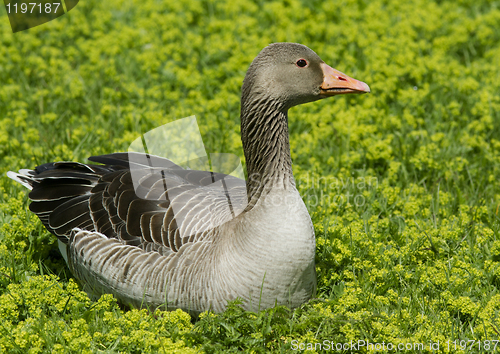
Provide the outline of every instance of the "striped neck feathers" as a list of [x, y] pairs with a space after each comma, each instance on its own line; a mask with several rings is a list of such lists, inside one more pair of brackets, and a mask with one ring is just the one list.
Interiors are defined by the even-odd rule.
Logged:
[[295, 186], [292, 170], [292, 164], [290, 152], [287, 109], [279, 101], [271, 99], [263, 99], [263, 95], [258, 95], [253, 99], [242, 100], [241, 117], [241, 134], [248, 175], [247, 190], [249, 203], [253, 205], [261, 195], [266, 194], [273, 188], [287, 189]]

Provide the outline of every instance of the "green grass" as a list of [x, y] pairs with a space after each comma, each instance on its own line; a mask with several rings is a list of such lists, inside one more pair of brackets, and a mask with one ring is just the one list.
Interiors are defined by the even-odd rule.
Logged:
[[[480, 352], [477, 342], [471, 350], [454, 350], [453, 340], [495, 340], [500, 338], [500, 182], [500, 1], [464, 1], [297, 1], [225, 1], [83, 0], [66, 16], [27, 31], [12, 34], [3, 6], [0, 10], [0, 320], [0, 352], [11, 353], [107, 353], [190, 352], [290, 352], [300, 343], [346, 342], [362, 340], [378, 343], [426, 343], [425, 352], [430, 352], [429, 341], [440, 342], [439, 352]], [[87, 156], [125, 150], [139, 134], [178, 118], [196, 114], [208, 152], [231, 152], [243, 157], [239, 135], [239, 91], [248, 64], [266, 44], [279, 41], [301, 42], [314, 50], [331, 66], [371, 85], [371, 95], [339, 97], [294, 108], [290, 112], [291, 149], [297, 183], [312, 216], [317, 238], [318, 298], [293, 311], [280, 307], [255, 314], [242, 311], [234, 302], [223, 314], [204, 314], [197, 322], [181, 311], [171, 312], [125, 311], [108, 295], [93, 303], [77, 286], [57, 251], [55, 240], [29, 211], [25, 189], [5, 177], [5, 172], [56, 160], [86, 161]]]

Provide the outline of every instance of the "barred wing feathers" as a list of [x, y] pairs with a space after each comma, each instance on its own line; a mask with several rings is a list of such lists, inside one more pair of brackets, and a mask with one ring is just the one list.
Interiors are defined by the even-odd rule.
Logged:
[[207, 239], [215, 228], [239, 215], [246, 207], [246, 185], [244, 180], [224, 174], [183, 169], [166, 158], [148, 156], [155, 167], [141, 165], [129, 160], [127, 152], [92, 157], [88, 160], [107, 164], [105, 165], [92, 165], [70, 162], [60, 162], [41, 165], [33, 171], [25, 170], [15, 176], [19, 180], [30, 185], [32, 189], [29, 196], [33, 201], [30, 206], [30, 210], [37, 214], [48, 230], [57, 236], [67, 244], [73, 229], [98, 232], [125, 245], [135, 246], [145, 251], [155, 251], [162, 255], [178, 252], [182, 245]]

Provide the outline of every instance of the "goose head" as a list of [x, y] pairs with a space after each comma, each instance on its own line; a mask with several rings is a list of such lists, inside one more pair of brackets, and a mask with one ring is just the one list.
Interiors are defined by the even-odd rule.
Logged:
[[352, 78], [329, 66], [313, 51], [304, 45], [293, 43], [274, 43], [263, 49], [251, 64], [243, 81], [241, 104], [241, 135], [249, 180], [247, 184], [247, 193], [249, 197], [249, 207], [253, 206], [264, 190], [280, 184], [284, 188], [296, 185], [293, 178], [288, 129], [288, 109], [297, 105], [341, 94], [360, 93], [370, 92], [368, 85]]
[[315, 52], [303, 45], [295, 43], [274, 43], [263, 49], [250, 65], [243, 83], [242, 108], [248, 103], [257, 101], [266, 102], [282, 112], [293, 106], [337, 95], [355, 93], [370, 93], [370, 87], [365, 83], [352, 78], [326, 64]]

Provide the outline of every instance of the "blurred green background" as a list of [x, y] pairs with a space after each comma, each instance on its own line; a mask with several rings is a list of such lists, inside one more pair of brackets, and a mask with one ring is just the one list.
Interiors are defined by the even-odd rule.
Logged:
[[[4, 6], [0, 8], [0, 318], [0, 353], [72, 352], [223, 352], [237, 351], [288, 352], [299, 342], [315, 343], [366, 340], [375, 343], [425, 343], [429, 353], [429, 341], [441, 341], [439, 352], [479, 352], [478, 342], [465, 348], [459, 340], [483, 341], [498, 339], [500, 328], [500, 248], [498, 211], [500, 203], [500, 1], [469, 1], [353, 1], [242, 1], [86, 0], [57, 20], [13, 35]], [[281, 307], [256, 314], [246, 313], [233, 303], [224, 314], [207, 314], [197, 321], [180, 311], [165, 313], [121, 309], [109, 295], [93, 303], [80, 291], [60, 257], [54, 239], [28, 210], [26, 191], [5, 176], [6, 172], [58, 160], [86, 161], [87, 156], [125, 150], [142, 133], [178, 118], [196, 115], [208, 152], [231, 152], [243, 157], [239, 132], [239, 103], [241, 83], [250, 62], [267, 44], [280, 41], [299, 42], [315, 50], [327, 64], [371, 86], [371, 95], [338, 97], [293, 108], [289, 113], [292, 155], [298, 187], [312, 215], [317, 237], [318, 298], [293, 311]]]

